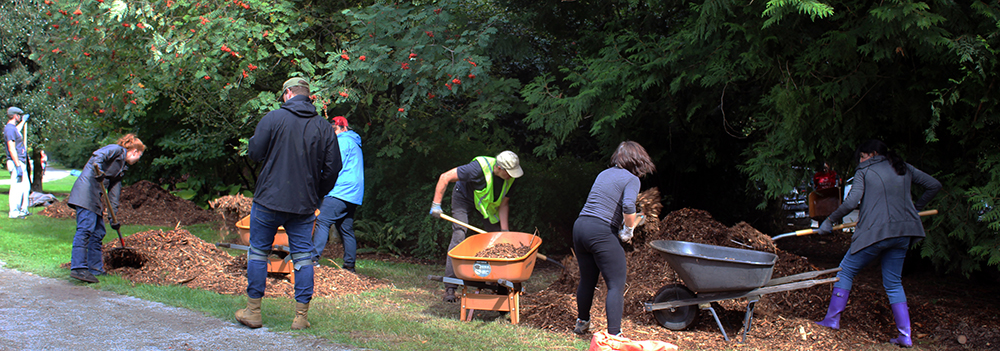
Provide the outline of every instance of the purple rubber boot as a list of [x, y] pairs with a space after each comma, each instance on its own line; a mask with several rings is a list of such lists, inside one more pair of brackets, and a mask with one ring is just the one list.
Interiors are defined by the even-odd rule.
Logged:
[[892, 310], [897, 328], [900, 333], [898, 337], [890, 340], [891, 343], [907, 348], [912, 347], [910, 320], [908, 311], [908, 307], [906, 302], [891, 304], [891, 310]]
[[819, 325], [835, 329], [839, 329], [839, 325], [841, 314], [844, 310], [849, 296], [850, 291], [834, 287], [826, 316], [823, 321], [815, 322]]

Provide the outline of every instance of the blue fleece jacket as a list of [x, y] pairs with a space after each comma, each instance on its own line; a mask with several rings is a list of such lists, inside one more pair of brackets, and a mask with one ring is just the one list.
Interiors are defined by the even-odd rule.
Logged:
[[343, 166], [338, 176], [336, 184], [327, 196], [335, 197], [344, 201], [360, 206], [362, 204], [364, 189], [364, 181], [363, 156], [361, 146], [361, 139], [359, 135], [352, 130], [348, 130], [337, 135]]

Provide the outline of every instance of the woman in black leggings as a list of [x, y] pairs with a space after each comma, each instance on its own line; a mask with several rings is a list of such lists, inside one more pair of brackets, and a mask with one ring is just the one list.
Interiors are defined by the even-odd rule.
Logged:
[[620, 242], [629, 242], [640, 217], [636, 212], [636, 201], [640, 186], [639, 178], [656, 170], [643, 146], [633, 141], [626, 141], [621, 143], [611, 157], [612, 166], [599, 174], [593, 185], [586, 202], [573, 228], [573, 244], [581, 276], [577, 291], [578, 317], [574, 330], [578, 335], [588, 331], [593, 297], [599, 275], [603, 274], [608, 289], [606, 307], [608, 334], [621, 334], [621, 321], [623, 312], [624, 290], [627, 271], [625, 253]]

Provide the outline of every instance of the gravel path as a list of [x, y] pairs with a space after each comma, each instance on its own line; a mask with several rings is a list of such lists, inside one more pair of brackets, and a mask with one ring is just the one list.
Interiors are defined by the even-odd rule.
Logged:
[[188, 310], [74, 284], [65, 279], [48, 278], [3, 267], [4, 263], [0, 260], [0, 350], [279, 350], [353, 350], [341, 345], [335, 345], [315, 337], [268, 331], [266, 327], [252, 330], [232, 321], [221, 320]]

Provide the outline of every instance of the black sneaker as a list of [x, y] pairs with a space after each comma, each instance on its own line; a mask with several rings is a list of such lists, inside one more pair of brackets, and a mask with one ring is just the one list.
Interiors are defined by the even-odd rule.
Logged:
[[89, 283], [98, 283], [99, 281], [94, 275], [90, 273], [88, 269], [72, 269], [71, 272], [70, 277], [79, 280]]
[[348, 271], [352, 273], [356, 273], [355, 268], [354, 266], [345, 266], [347, 265], [343, 266], [343, 269]]

